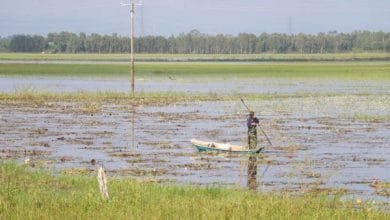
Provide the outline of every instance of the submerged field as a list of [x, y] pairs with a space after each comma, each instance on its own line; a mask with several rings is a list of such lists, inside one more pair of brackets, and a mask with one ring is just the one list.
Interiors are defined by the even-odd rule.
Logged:
[[[92, 160], [104, 165], [112, 182], [113, 202], [108, 206], [102, 205], [97, 197], [92, 199], [92, 204], [84, 199], [85, 193], [95, 193], [92, 180], [83, 178], [74, 180], [64, 176], [64, 181], [87, 181], [86, 191], [75, 191], [75, 197], [63, 198], [71, 209], [80, 210], [73, 205], [75, 199], [86, 205], [79, 211], [86, 217], [96, 216], [90, 211], [98, 207], [108, 211], [118, 210], [118, 217], [127, 215], [126, 204], [134, 204], [133, 216], [154, 218], [169, 217], [192, 204], [189, 210], [202, 209], [206, 214], [197, 217], [218, 217], [233, 207], [221, 201], [226, 200], [238, 208], [237, 218], [271, 216], [277, 217], [299, 216], [298, 210], [306, 210], [303, 204], [317, 204], [302, 213], [305, 218], [350, 218], [379, 217], [375, 210], [389, 211], [389, 189], [390, 95], [390, 66], [387, 62], [308, 62], [230, 63], [206, 62], [146, 62], [137, 64], [136, 97], [129, 96], [128, 65], [102, 62], [69, 64], [51, 63], [38, 64], [24, 63], [0, 63], [0, 158], [22, 161], [28, 158], [33, 166], [43, 166], [55, 173], [95, 175], [97, 166]], [[260, 145], [266, 147], [264, 152], [256, 157], [255, 161], [246, 155], [198, 153], [190, 143], [190, 138], [246, 145], [245, 120], [247, 113], [239, 98], [243, 98], [259, 117], [263, 128], [272, 140], [273, 146], [269, 146], [259, 133]], [[135, 194], [151, 190], [151, 198], [157, 190], [168, 191], [156, 200], [170, 204], [162, 208], [157, 204], [145, 203], [148, 198], [119, 197], [119, 192], [128, 191], [126, 184], [131, 186]], [[17, 207], [35, 207], [36, 202], [28, 201], [24, 204], [22, 195]], [[266, 207], [264, 200], [276, 202], [272, 207], [251, 211], [259, 206]], [[164, 185], [141, 186], [133, 181], [160, 183]], [[173, 202], [181, 194], [195, 200]], [[209, 210], [210, 201], [219, 208], [215, 215]], [[244, 191], [247, 186], [263, 193], [259, 195]], [[21, 168], [3, 165], [3, 172]], [[41, 216], [53, 215], [56, 209], [50, 209]], [[374, 208], [368, 211], [368, 203], [375, 203]], [[195, 211], [186, 211], [183, 216], [193, 215]], [[337, 201], [330, 196], [323, 199], [325, 195], [337, 195]], [[117, 177], [131, 178], [120, 182]], [[46, 178], [46, 174], [38, 174], [39, 178]], [[197, 188], [197, 184], [211, 189]], [[288, 206], [291, 211], [281, 213]], [[335, 205], [329, 206], [327, 201], [332, 201]], [[256, 169], [255, 176], [249, 169]], [[160, 212], [148, 212], [157, 208]], [[344, 203], [339, 201], [356, 201]]]
[[388, 208], [389, 188], [372, 187], [371, 184], [375, 178], [382, 184], [390, 179], [387, 171], [390, 165], [387, 159], [389, 138], [390, 115], [387, 110], [390, 106], [389, 94], [238, 94], [138, 93], [135, 98], [123, 93], [34, 93], [24, 92], [22, 93], [1, 93], [0, 98], [0, 114], [4, 125], [1, 135], [1, 158], [13, 158], [21, 160], [29, 158], [35, 163], [51, 167], [54, 171], [68, 169], [72, 173], [84, 172], [91, 173], [97, 168], [89, 163], [93, 159], [104, 164], [111, 176], [127, 176], [138, 179], [175, 184], [211, 185], [242, 188], [248, 184], [248, 156], [199, 153], [191, 146], [189, 140], [194, 138], [246, 145], [244, 122], [247, 112], [238, 99], [242, 96], [259, 116], [263, 126], [275, 146], [270, 147], [260, 135], [260, 145], [266, 147], [265, 153], [259, 155], [256, 167], [259, 175], [254, 177], [258, 190], [265, 191], [282, 190], [294, 192], [308, 192], [315, 191], [326, 192], [341, 191], [348, 199], [357, 198], [374, 201]]

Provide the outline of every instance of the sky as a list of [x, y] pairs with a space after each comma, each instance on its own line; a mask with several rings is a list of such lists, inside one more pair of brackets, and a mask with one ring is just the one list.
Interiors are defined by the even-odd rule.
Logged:
[[[154, 35], [161, 35], [166, 36], [175, 35], [195, 29], [208, 34], [230, 34], [234, 35], [244, 32], [259, 34], [263, 32], [274, 33], [315, 33], [332, 31], [345, 32], [351, 32], [355, 30], [381, 31], [390, 32], [390, 0], [242, 0], [238, 1], [224, 0], [141, 0], [142, 5], [136, 5], [135, 30], [137, 36]], [[0, 0], [0, 36], [9, 36], [15, 34], [41, 34], [45, 35], [50, 32], [58, 32], [62, 31], [107, 34], [117, 33], [122, 36], [129, 34], [130, 16], [129, 7], [119, 4], [127, 0]]]

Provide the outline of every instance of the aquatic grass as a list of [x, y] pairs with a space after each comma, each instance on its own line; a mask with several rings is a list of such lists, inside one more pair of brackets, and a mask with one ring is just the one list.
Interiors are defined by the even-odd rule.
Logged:
[[[377, 79], [386, 80], [390, 79], [390, 64], [385, 62], [327, 63], [319, 62], [297, 63], [214, 63], [207, 62], [199, 63], [172, 63], [152, 62], [150, 63], [138, 63], [136, 67], [136, 73], [138, 78], [163, 78], [167, 79], [172, 77], [176, 79], [189, 78], [200, 79], [204, 78], [222, 80], [232, 78], [285, 78], [324, 79], [328, 78], [333, 79], [353, 79], [357, 80], [370, 79]], [[8, 64], [2, 63], [0, 66], [0, 77], [39, 76], [72, 77], [117, 78], [124, 78], [129, 76], [130, 68], [128, 64]]]
[[[74, 101], [95, 102], [107, 101], [115, 103], [129, 103], [160, 104], [178, 102], [221, 101], [240, 100], [241, 97], [245, 97], [246, 100], [263, 100], [286, 99], [293, 98], [338, 97], [345, 97], [345, 94], [333, 93], [276, 93], [236, 93], [238, 92], [230, 93], [198, 92], [177, 92], [173, 91], [159, 92], [136, 92], [133, 97], [130, 93], [105, 91], [101, 92], [82, 91], [74, 92], [56, 92], [37, 90], [20, 90], [13, 92], [0, 92], [0, 101], [7, 102], [13, 102], [18, 101], [23, 102]], [[368, 96], [370, 95], [362, 93], [364, 94], [355, 94], [351, 96], [357, 97], [362, 96]]]
[[373, 122], [371, 123], [382, 122], [386, 122], [390, 121], [390, 114], [386, 115], [373, 115], [357, 113], [353, 115], [352, 120], [367, 122]]
[[73, 101], [81, 101], [85, 103], [85, 108], [90, 108], [87, 106], [94, 102], [111, 102], [115, 103], [142, 104], [153, 104], [157, 105], [162, 104], [167, 104], [175, 102], [190, 101], [207, 101], [226, 100], [229, 96], [215, 96], [214, 94], [202, 93], [201, 94], [180, 92], [154, 92], [148, 93], [142, 92], [136, 93], [134, 97], [130, 93], [114, 92], [89, 92], [85, 91], [73, 92], [64, 92], [60, 93], [44, 91], [36, 91], [32, 92], [28, 91], [18, 91], [11, 93], [0, 93], [0, 101], [7, 102], [24, 102], [35, 103], [50, 102]]
[[45, 171], [30, 168], [10, 162], [0, 162], [0, 218], [5, 219], [91, 219], [95, 218], [102, 219], [260, 219], [264, 218], [273, 219], [385, 219], [390, 217], [389, 213], [381, 211], [371, 205], [362, 201], [358, 204], [353, 201], [342, 201], [338, 195], [329, 195], [322, 193], [308, 193], [293, 195], [285, 192], [255, 193], [250, 191], [229, 189], [216, 186], [210, 187], [204, 187], [169, 185], [160, 185], [140, 182], [130, 179], [117, 179], [109, 176], [108, 186], [111, 200], [107, 202], [102, 200], [99, 193], [96, 178], [88, 176], [78, 175], [51, 174]]
[[82, 105], [83, 111], [85, 113], [94, 114], [100, 112], [102, 108], [102, 104], [99, 102], [93, 101], [95, 102], [87, 102], [83, 103], [83, 107]]
[[129, 111], [131, 106], [166, 106], [172, 104], [188, 103], [186, 104], [196, 105], [200, 102], [231, 102], [236, 103], [244, 111], [239, 98], [244, 98], [253, 109], [264, 115], [297, 113], [297, 117], [305, 118], [309, 116], [318, 115], [326, 117], [336, 117], [344, 120], [351, 121], [376, 122], [380, 123], [389, 121], [390, 117], [388, 109], [390, 108], [390, 99], [388, 94], [369, 94], [365, 93], [357, 94], [329, 93], [261, 93], [202, 93], [180, 92], [137, 92], [133, 98], [129, 93], [115, 92], [65, 92], [59, 93], [53, 92], [22, 90], [10, 93], [0, 93], [0, 104], [4, 104], [8, 106], [29, 106], [53, 108], [60, 107], [64, 104], [69, 103], [78, 104], [80, 112], [93, 114], [101, 111], [111, 104], [122, 105], [125, 111]]

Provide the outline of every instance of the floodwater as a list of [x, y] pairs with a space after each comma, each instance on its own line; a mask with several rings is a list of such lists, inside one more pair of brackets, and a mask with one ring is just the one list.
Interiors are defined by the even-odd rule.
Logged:
[[[31, 163], [42, 164], [56, 171], [66, 169], [94, 171], [99, 164], [107, 168], [110, 177], [123, 176], [149, 181], [180, 184], [219, 185], [265, 191], [284, 190], [297, 192], [308, 191], [345, 191], [347, 198], [371, 199], [389, 205], [389, 188], [376, 187], [375, 182], [390, 182], [390, 124], [389, 120], [390, 98], [390, 87], [387, 82], [373, 81], [290, 80], [280, 79], [206, 81], [164, 80], [138, 80], [137, 90], [153, 91], [217, 92], [286, 93], [339, 93], [335, 96], [320, 95], [247, 101], [248, 105], [258, 113], [262, 126], [274, 145], [270, 146], [259, 132], [260, 145], [266, 150], [257, 156], [226, 154], [200, 153], [190, 143], [190, 139], [195, 138], [206, 141], [227, 142], [234, 144], [245, 145], [246, 141], [245, 121], [247, 112], [240, 101], [196, 102], [184, 102], [159, 106], [134, 106], [109, 102], [101, 103], [101, 109], [96, 112], [89, 112], [88, 103], [68, 102], [48, 102], [40, 104], [0, 102], [0, 158], [16, 158], [21, 161], [30, 157]], [[10, 92], [24, 90], [33, 91], [38, 90], [62, 92], [67, 91], [128, 91], [128, 82], [117, 80], [34, 78], [0, 78], [0, 92]], [[97, 161], [96, 165], [90, 161]]]
[[[143, 92], [165, 92], [169, 91], [178, 92], [197, 92], [230, 93], [234, 92], [245, 93], [343, 93], [350, 94], [363, 93], [373, 93], [377, 94], [390, 93], [388, 82], [376, 80], [350, 80], [312, 79], [272, 79], [268, 78], [264, 79], [219, 79], [215, 78], [210, 80], [198, 79], [180, 79], [155, 77], [157, 78], [142, 78], [136, 79], [136, 91]], [[31, 77], [0, 77], [0, 92], [32, 91], [69, 92], [86, 91], [92, 91], [129, 92], [129, 84], [128, 79], [101, 79], [79, 78], [32, 77]]]
[[[375, 178], [380, 182], [390, 182], [390, 125], [389, 121], [380, 119], [371, 121], [359, 120], [355, 115], [363, 114], [379, 116], [388, 115], [390, 104], [389, 95], [342, 95], [338, 97], [318, 97], [280, 98], [276, 100], [260, 100], [248, 101], [248, 105], [257, 110], [263, 128], [271, 139], [273, 146], [269, 146], [263, 136], [259, 133], [260, 145], [265, 147], [265, 151], [257, 156], [226, 154], [200, 153], [188, 141], [193, 138], [204, 140], [242, 144], [246, 144], [246, 132], [245, 123], [246, 111], [239, 101], [200, 102], [187, 102], [158, 106], [134, 106], [112, 103], [103, 103], [100, 111], [92, 113], [87, 110], [85, 103], [69, 102], [56, 102], [39, 105], [31, 103], [0, 103], [0, 158], [31, 159], [32, 163], [43, 164], [53, 170], [73, 168], [95, 170], [97, 165], [103, 165], [109, 172], [109, 176], [126, 176], [146, 181], [207, 185], [225, 185], [229, 187], [248, 187], [252, 189], [268, 191], [276, 190], [303, 191], [326, 190], [344, 190], [349, 197], [356, 197], [389, 203], [389, 189], [381, 189], [370, 186]], [[92, 160], [98, 161], [96, 165], [90, 164]]]

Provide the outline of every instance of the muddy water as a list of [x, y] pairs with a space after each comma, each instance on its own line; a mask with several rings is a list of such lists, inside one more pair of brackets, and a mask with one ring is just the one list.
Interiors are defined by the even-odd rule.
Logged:
[[[166, 91], [187, 92], [214, 92], [218, 93], [222, 92], [259, 93], [303, 93], [308, 92], [313, 93], [320, 92], [325, 93], [329, 92], [336, 93], [390, 93], [388, 83], [376, 80], [355, 81], [347, 80], [337, 81], [329, 79], [316, 80], [310, 79], [309, 80], [303, 79], [246, 79], [217, 79], [207, 80], [201, 79], [197, 80], [189, 79], [181, 79], [156, 77], [154, 78], [136, 79], [136, 90], [146, 92], [162, 92]], [[0, 77], [0, 92], [29, 91], [75, 92], [76, 91], [102, 91], [125, 92], [129, 92], [129, 84], [128, 79], [93, 79], [42, 77], [37, 78], [35, 77], [14, 78]]]
[[[103, 165], [109, 170], [111, 176], [128, 176], [146, 181], [169, 182], [206, 185], [214, 184], [232, 187], [248, 187], [266, 191], [283, 189], [294, 191], [306, 191], [336, 189], [346, 190], [348, 196], [373, 199], [389, 203], [388, 191], [369, 186], [375, 178], [384, 183], [390, 181], [390, 124], [388, 120], [382, 120], [381, 116], [389, 116], [390, 100], [388, 94], [360, 96], [349, 95], [334, 97], [312, 97], [269, 100], [256, 100], [247, 102], [260, 116], [262, 125], [273, 143], [273, 147], [269, 146], [263, 137], [259, 135], [261, 145], [265, 147], [264, 153], [254, 158], [243, 155], [199, 153], [190, 144], [189, 140], [193, 138], [238, 144], [246, 144], [245, 110], [239, 101], [210, 102], [187, 102], [162, 106], [130, 106], [104, 102], [101, 111], [94, 113], [88, 112], [82, 103], [52, 103], [48, 105], [36, 105], [25, 103], [0, 103], [0, 158], [17, 158], [22, 162], [27, 156], [33, 163], [44, 164], [54, 170], [70, 168], [95, 170], [97, 165], [92, 165], [91, 160]], [[363, 114], [380, 117], [372, 121], [362, 120], [354, 116]]]

